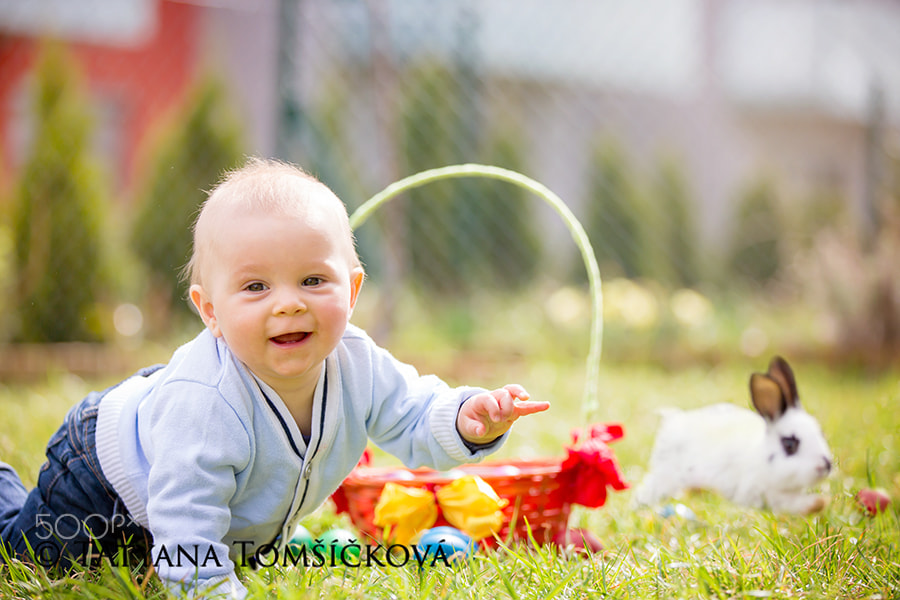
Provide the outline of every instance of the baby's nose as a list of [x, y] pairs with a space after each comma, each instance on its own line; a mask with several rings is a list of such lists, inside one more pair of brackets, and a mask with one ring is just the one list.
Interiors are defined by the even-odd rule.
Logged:
[[301, 294], [295, 291], [290, 291], [286, 290], [279, 293], [274, 307], [276, 313], [281, 314], [294, 314], [303, 311], [306, 307]]

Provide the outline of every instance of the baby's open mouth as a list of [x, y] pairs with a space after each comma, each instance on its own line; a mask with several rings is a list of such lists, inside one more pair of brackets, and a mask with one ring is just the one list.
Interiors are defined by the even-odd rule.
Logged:
[[297, 343], [301, 342], [309, 336], [309, 332], [293, 332], [291, 333], [284, 334], [270, 338], [274, 343], [282, 345]]

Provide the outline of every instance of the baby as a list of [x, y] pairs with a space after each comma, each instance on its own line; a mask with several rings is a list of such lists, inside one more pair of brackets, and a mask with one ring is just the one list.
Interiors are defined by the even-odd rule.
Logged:
[[[530, 401], [524, 388], [514, 384], [492, 391], [469, 387], [451, 388], [435, 376], [420, 376], [413, 367], [399, 362], [349, 322], [364, 279], [344, 205], [325, 185], [293, 165], [253, 158], [242, 168], [231, 173], [209, 194], [195, 225], [193, 254], [188, 265], [190, 296], [206, 327], [197, 337], [175, 351], [168, 364], [145, 369], [106, 391], [93, 393], [71, 409], [59, 431], [51, 438], [36, 489], [28, 493], [14, 470], [0, 462], [0, 539], [10, 555], [28, 556], [29, 545], [39, 563], [82, 561], [87, 550], [146, 541], [158, 575], [174, 593], [210, 589], [238, 598], [246, 593], [234, 570], [239, 556], [267, 544], [284, 545], [298, 522], [330, 496], [359, 460], [369, 439], [410, 467], [426, 465], [441, 470], [481, 459], [499, 447], [516, 418], [548, 409], [549, 403]], [[186, 548], [196, 560], [180, 560]]]

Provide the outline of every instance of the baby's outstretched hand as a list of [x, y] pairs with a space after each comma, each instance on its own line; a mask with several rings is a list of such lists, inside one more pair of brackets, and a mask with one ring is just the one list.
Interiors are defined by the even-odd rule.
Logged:
[[513, 384], [494, 391], [481, 393], [468, 398], [460, 408], [457, 419], [457, 428], [460, 434], [467, 442], [475, 444], [485, 444], [493, 441], [505, 433], [519, 417], [544, 411], [549, 408], [549, 402], [530, 401], [528, 392], [520, 386]]

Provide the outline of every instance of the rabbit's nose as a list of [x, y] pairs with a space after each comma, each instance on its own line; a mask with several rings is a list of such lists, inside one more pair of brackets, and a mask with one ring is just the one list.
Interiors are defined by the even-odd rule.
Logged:
[[832, 463], [830, 459], [826, 457], [823, 457], [823, 462], [820, 468], [823, 474], [827, 474], [831, 471]]

